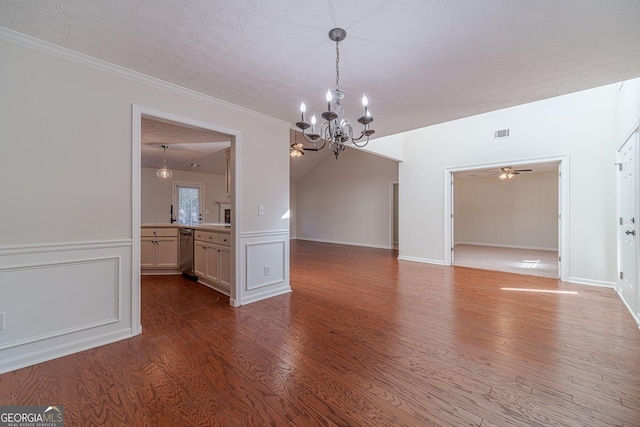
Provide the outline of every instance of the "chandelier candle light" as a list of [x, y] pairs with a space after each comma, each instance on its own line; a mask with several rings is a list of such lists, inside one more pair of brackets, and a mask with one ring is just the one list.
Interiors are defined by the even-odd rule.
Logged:
[[[344, 111], [341, 102], [345, 95], [340, 89], [339, 84], [339, 42], [346, 38], [346, 31], [340, 28], [334, 28], [329, 33], [329, 38], [336, 43], [336, 88], [333, 92], [329, 89], [326, 94], [327, 110], [321, 114], [324, 121], [320, 126], [319, 133], [316, 133], [316, 116], [312, 115], [310, 123], [305, 121], [306, 106], [302, 102], [300, 108], [302, 119], [295, 124], [301, 130], [306, 141], [314, 146], [306, 150], [317, 151], [323, 148], [329, 140], [329, 149], [335, 154], [336, 160], [345, 147], [344, 143], [349, 141], [359, 148], [367, 145], [370, 137], [375, 131], [368, 126], [374, 120], [369, 111], [367, 98], [364, 94], [361, 101], [365, 112], [357, 121], [364, 126], [359, 137], [354, 138], [352, 125], [344, 116]], [[318, 144], [322, 138], [322, 145]], [[363, 138], [367, 138], [359, 143]]]

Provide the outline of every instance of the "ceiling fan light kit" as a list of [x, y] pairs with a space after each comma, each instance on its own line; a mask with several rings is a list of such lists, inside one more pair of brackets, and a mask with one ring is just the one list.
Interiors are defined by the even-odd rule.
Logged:
[[295, 158], [304, 156], [305, 154], [304, 149], [302, 143], [297, 142], [297, 131], [293, 131], [294, 133], [294, 143], [291, 144], [290, 155], [290, 156]]
[[[301, 121], [295, 124], [302, 132], [304, 137], [313, 147], [305, 150], [317, 151], [325, 147], [326, 142], [329, 141], [329, 149], [334, 153], [336, 160], [345, 147], [344, 143], [349, 141], [359, 148], [368, 145], [369, 137], [376, 132], [369, 127], [373, 119], [369, 110], [367, 97], [363, 94], [362, 101], [364, 112], [357, 120], [363, 127], [359, 136], [354, 138], [352, 125], [344, 116], [344, 111], [341, 102], [345, 95], [340, 89], [339, 84], [339, 42], [346, 38], [346, 30], [339, 28], [335, 28], [329, 31], [329, 38], [336, 43], [336, 88], [333, 92], [329, 89], [326, 94], [327, 110], [320, 115], [324, 120], [319, 129], [319, 133], [315, 133], [317, 120], [315, 114], [311, 116], [310, 123], [305, 120], [306, 107], [303, 101], [300, 106], [301, 116]], [[302, 144], [294, 150], [294, 145], [292, 145], [291, 157], [302, 157]]]
[[501, 170], [500, 168], [501, 172], [498, 177], [498, 178], [503, 180], [506, 179], [511, 179], [516, 175], [520, 174], [522, 172], [532, 172], [532, 169], [524, 169], [514, 170], [510, 167], [502, 167]]

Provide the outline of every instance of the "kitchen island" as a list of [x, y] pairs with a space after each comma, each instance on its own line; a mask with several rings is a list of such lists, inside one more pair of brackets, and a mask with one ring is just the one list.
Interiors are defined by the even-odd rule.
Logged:
[[141, 225], [141, 274], [181, 274], [179, 262], [180, 258], [179, 235], [180, 229], [188, 228], [194, 230], [193, 255], [194, 262], [193, 271], [199, 283], [206, 285], [230, 297], [231, 273], [230, 224], [208, 223], [195, 225], [162, 223], [147, 224]]

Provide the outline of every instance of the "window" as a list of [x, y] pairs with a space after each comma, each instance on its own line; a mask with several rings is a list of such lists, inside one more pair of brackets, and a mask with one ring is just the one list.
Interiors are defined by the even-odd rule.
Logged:
[[177, 208], [176, 221], [180, 224], [196, 224], [202, 222], [202, 201], [204, 190], [203, 184], [178, 183], [174, 183], [174, 189], [173, 193], [174, 199], [174, 204]]

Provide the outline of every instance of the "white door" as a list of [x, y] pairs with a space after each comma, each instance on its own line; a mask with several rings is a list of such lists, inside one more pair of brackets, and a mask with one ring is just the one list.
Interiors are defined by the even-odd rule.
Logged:
[[172, 210], [173, 220], [180, 224], [198, 224], [203, 222], [202, 212], [204, 189], [204, 185], [199, 183], [187, 183], [173, 182], [173, 201]]
[[620, 168], [620, 176], [619, 180], [620, 192], [619, 246], [619, 256], [620, 270], [618, 284], [618, 289], [621, 295], [636, 316], [640, 315], [640, 296], [637, 275], [638, 263], [638, 223], [640, 219], [638, 215], [638, 187], [636, 183], [638, 176], [637, 170], [638, 166], [637, 156], [638, 152], [638, 132], [636, 131], [619, 150]]

